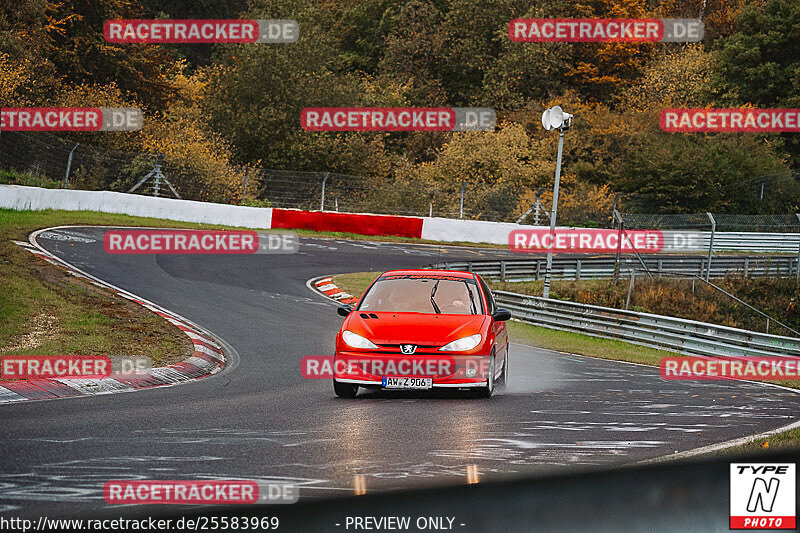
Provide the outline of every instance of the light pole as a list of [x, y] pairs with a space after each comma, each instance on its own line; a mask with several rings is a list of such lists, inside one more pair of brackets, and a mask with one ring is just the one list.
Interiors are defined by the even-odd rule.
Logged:
[[555, 239], [555, 229], [560, 179], [564, 133], [571, 125], [573, 115], [563, 112], [560, 106], [555, 106], [544, 111], [542, 115], [542, 123], [545, 129], [549, 131], [559, 129], [559, 136], [554, 188], [552, 203], [552, 212], [550, 218], [550, 228], [551, 244], [548, 251], [543, 292], [543, 298], [549, 298], [553, 253], [553, 247]]

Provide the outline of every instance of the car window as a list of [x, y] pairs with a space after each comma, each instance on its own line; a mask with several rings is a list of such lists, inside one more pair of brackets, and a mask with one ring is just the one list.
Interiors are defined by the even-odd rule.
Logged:
[[457, 314], [466, 315], [483, 313], [483, 307], [476, 283], [471, 279], [449, 276], [391, 275], [381, 277], [372, 285], [363, 299], [358, 309], [363, 311], [382, 312], [408, 312], [436, 314], [438, 310], [442, 314]]

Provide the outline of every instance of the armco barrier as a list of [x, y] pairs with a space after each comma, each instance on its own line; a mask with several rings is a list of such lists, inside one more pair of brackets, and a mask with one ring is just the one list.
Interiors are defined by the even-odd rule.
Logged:
[[260, 229], [267, 229], [271, 227], [272, 210], [268, 208], [259, 208], [155, 197], [107, 191], [87, 191], [52, 189], [7, 185], [0, 185], [0, 208], [8, 208], [18, 210], [33, 210], [56, 209], [75, 211], [83, 210], [189, 222], [226, 225]]
[[470, 220], [440, 218], [436, 217], [424, 217], [421, 235], [423, 239], [446, 242], [475, 242], [507, 245], [509, 232], [516, 229], [531, 228], [531, 226], [526, 226], [510, 223]]
[[390, 215], [353, 214], [347, 213], [314, 211], [313, 212], [289, 209], [280, 209], [274, 208], [272, 212], [272, 228], [306, 229], [318, 231], [325, 231], [346, 232], [367, 235], [397, 236], [419, 238], [422, 232], [423, 221], [421, 218]]
[[780, 336], [678, 318], [543, 298], [502, 291], [493, 291], [498, 306], [509, 309], [514, 318], [523, 322], [552, 329], [575, 332], [598, 337], [616, 339], [640, 345], [669, 350], [686, 355], [703, 356], [800, 356], [800, 338]]
[[[393, 235], [447, 242], [485, 243], [507, 245], [509, 231], [516, 229], [530, 229], [534, 227], [509, 223], [441, 218], [293, 210], [287, 209], [259, 208], [164, 198], [105, 191], [86, 191], [54, 189], [8, 185], [0, 185], [0, 207], [21, 210], [41, 210], [45, 209], [84, 210], [189, 222], [230, 225], [258, 229], [268, 229], [274, 227], [298, 229], [306, 228], [321, 231], [344, 231], [367, 235]], [[733, 233], [715, 232], [713, 248], [717, 251], [745, 251], [798, 253], [800, 233]], [[692, 232], [702, 234], [703, 248], [707, 248], [710, 232]]]
[[[746, 277], [783, 277], [798, 276], [798, 257], [784, 255], [780, 256], [746, 257], [740, 256], [717, 256], [712, 259], [710, 277], [723, 277], [729, 274], [740, 274]], [[542, 256], [536, 258], [503, 260], [442, 262], [433, 267], [473, 272], [487, 278], [505, 281], [532, 281], [544, 278], [546, 269], [546, 259]], [[599, 279], [613, 277], [616, 263], [615, 257], [554, 257], [552, 265], [552, 277], [558, 279]], [[643, 256], [642, 260], [652, 275], [705, 276], [707, 258], [703, 256], [691, 257]], [[626, 276], [633, 270], [639, 275], [647, 275], [637, 257], [623, 256], [620, 262], [620, 274]]]
[[[800, 233], [765, 233], [743, 232], [715, 232], [714, 237], [714, 251], [742, 251], [765, 252], [777, 252], [797, 254], [800, 249]], [[701, 232], [702, 237], [701, 244], [702, 248], [708, 249], [710, 237], [710, 232]], [[665, 234], [671, 233], [665, 230]]]
[[[422, 238], [432, 240], [447, 242], [476, 242], [507, 245], [509, 232], [516, 229], [531, 229], [535, 227], [542, 228], [542, 226], [521, 225], [486, 221], [433, 218], [425, 217], [422, 230]], [[714, 232], [714, 251], [744, 251], [790, 253], [797, 254], [800, 249], [800, 233], [766, 233], [744, 232]], [[664, 230], [665, 241], [672, 241], [669, 236], [679, 233], [691, 233], [700, 236], [697, 246], [700, 251], [707, 251], [712, 232], [688, 230], [684, 232]], [[559, 226], [558, 229], [568, 229]]]

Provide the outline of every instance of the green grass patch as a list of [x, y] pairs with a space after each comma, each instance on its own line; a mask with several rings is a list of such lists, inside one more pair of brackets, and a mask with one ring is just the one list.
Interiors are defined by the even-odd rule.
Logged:
[[[51, 226], [85, 224], [145, 226], [176, 226], [168, 221], [96, 213], [56, 211], [21, 212], [0, 208], [0, 355], [129, 355], [150, 357], [156, 366], [172, 363], [191, 354], [193, 346], [181, 331], [142, 307], [78, 279], [36, 257], [14, 244], [11, 240], [26, 241], [31, 231]], [[206, 227], [194, 224], [176, 224], [182, 227]]]
[[20, 173], [9, 170], [0, 170], [0, 184], [4, 184], [30, 186], [46, 188], [59, 188], [61, 184], [59, 182], [51, 180], [45, 177], [35, 175], [26, 173]]
[[342, 290], [355, 296], [360, 297], [369, 285], [381, 272], [360, 272], [358, 273], [352, 273], [337, 275], [333, 277], [333, 283]]
[[757, 452], [765, 452], [769, 450], [796, 448], [800, 447], [800, 427], [765, 437], [753, 440], [745, 444], [728, 448], [722, 451], [725, 454], [741, 454]]
[[616, 340], [590, 336], [582, 334], [551, 329], [512, 320], [508, 324], [509, 335], [513, 342], [559, 351], [607, 359], [638, 363], [657, 366], [662, 357], [679, 355], [675, 353]]

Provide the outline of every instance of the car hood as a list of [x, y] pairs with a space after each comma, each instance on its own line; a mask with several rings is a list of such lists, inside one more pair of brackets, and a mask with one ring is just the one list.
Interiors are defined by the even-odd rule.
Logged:
[[484, 325], [488, 321], [488, 317], [484, 315], [456, 315], [413, 313], [396, 313], [390, 312], [368, 313], [377, 317], [365, 318], [361, 316], [362, 312], [354, 311], [345, 321], [343, 328], [363, 336], [378, 344], [389, 344], [410, 343], [422, 345], [440, 346], [457, 339], [477, 333], [482, 333]]

